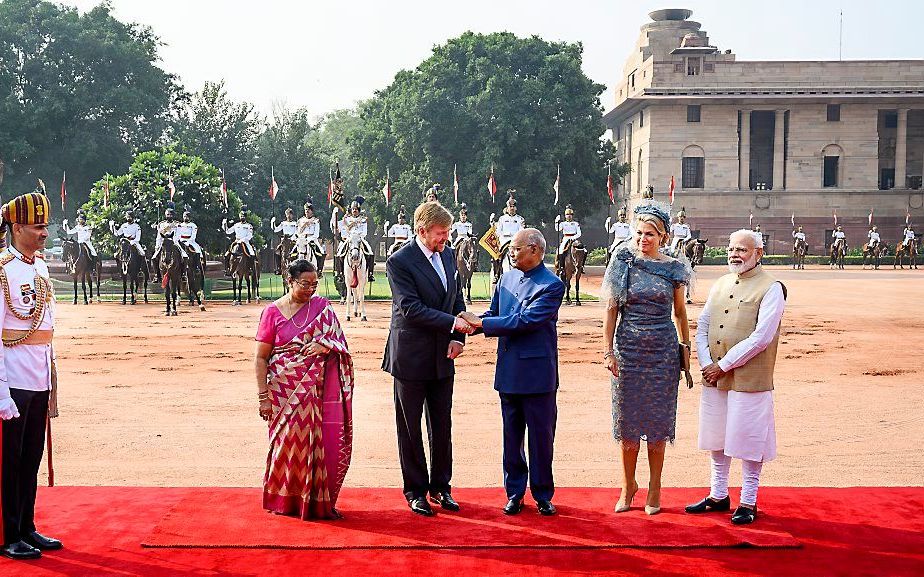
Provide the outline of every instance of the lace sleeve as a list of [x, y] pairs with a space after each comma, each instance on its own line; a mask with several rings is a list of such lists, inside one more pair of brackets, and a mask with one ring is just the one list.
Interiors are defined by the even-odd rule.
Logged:
[[602, 281], [600, 297], [601, 301], [605, 302], [608, 309], [618, 308], [624, 305], [627, 299], [628, 279], [628, 271], [634, 261], [634, 257], [630, 250], [622, 249], [613, 254], [607, 267]]

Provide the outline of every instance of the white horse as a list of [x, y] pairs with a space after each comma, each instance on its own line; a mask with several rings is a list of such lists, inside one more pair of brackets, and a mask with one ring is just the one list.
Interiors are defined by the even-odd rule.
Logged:
[[[350, 321], [351, 317], [361, 317], [361, 321], [367, 321], [364, 298], [365, 288], [367, 281], [366, 256], [363, 251], [362, 238], [358, 230], [354, 229], [347, 240], [348, 248], [344, 260], [344, 280], [347, 292], [345, 300], [346, 308], [346, 320]], [[352, 316], [350, 312], [351, 302], [353, 307]]]

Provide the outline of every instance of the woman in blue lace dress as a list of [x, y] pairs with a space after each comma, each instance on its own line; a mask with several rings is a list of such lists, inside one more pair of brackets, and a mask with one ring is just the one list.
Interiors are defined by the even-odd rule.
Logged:
[[603, 296], [608, 307], [604, 321], [605, 365], [612, 375], [613, 433], [620, 445], [623, 469], [622, 493], [615, 507], [616, 513], [629, 510], [638, 487], [635, 475], [641, 441], [646, 440], [650, 472], [650, 479], [645, 510], [650, 516], [660, 511], [661, 476], [666, 442], [674, 440], [678, 391], [681, 372], [678, 333], [688, 355], [690, 338], [683, 290], [691, 275], [687, 265], [658, 252], [667, 242], [670, 219], [669, 210], [659, 203], [649, 202], [636, 208], [635, 232], [632, 246], [619, 249], [608, 264], [603, 283]]

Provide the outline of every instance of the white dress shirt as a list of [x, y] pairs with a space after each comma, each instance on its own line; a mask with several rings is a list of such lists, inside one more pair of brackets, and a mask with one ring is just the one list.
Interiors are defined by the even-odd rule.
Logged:
[[[777, 333], [785, 306], [785, 301], [782, 286], [779, 282], [774, 282], [762, 299], [759, 308], [756, 328], [747, 338], [734, 345], [718, 363], [719, 367], [726, 372], [730, 371], [743, 365], [767, 348]], [[710, 307], [715, 294], [715, 284], [699, 317], [696, 338], [696, 343], [700, 366], [705, 367], [712, 363], [709, 345]]]

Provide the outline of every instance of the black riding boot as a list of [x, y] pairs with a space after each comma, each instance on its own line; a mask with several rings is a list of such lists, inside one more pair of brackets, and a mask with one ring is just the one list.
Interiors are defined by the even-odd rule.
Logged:
[[274, 252], [274, 272], [277, 276], [281, 274], [281, 262], [282, 260], [280, 252]]
[[224, 272], [225, 276], [229, 277], [231, 276], [230, 265], [231, 253], [227, 252], [224, 256]]
[[373, 256], [369, 255], [366, 255], [369, 260], [367, 265], [368, 271], [368, 281], [373, 283], [375, 279], [374, 274], [375, 261]]

